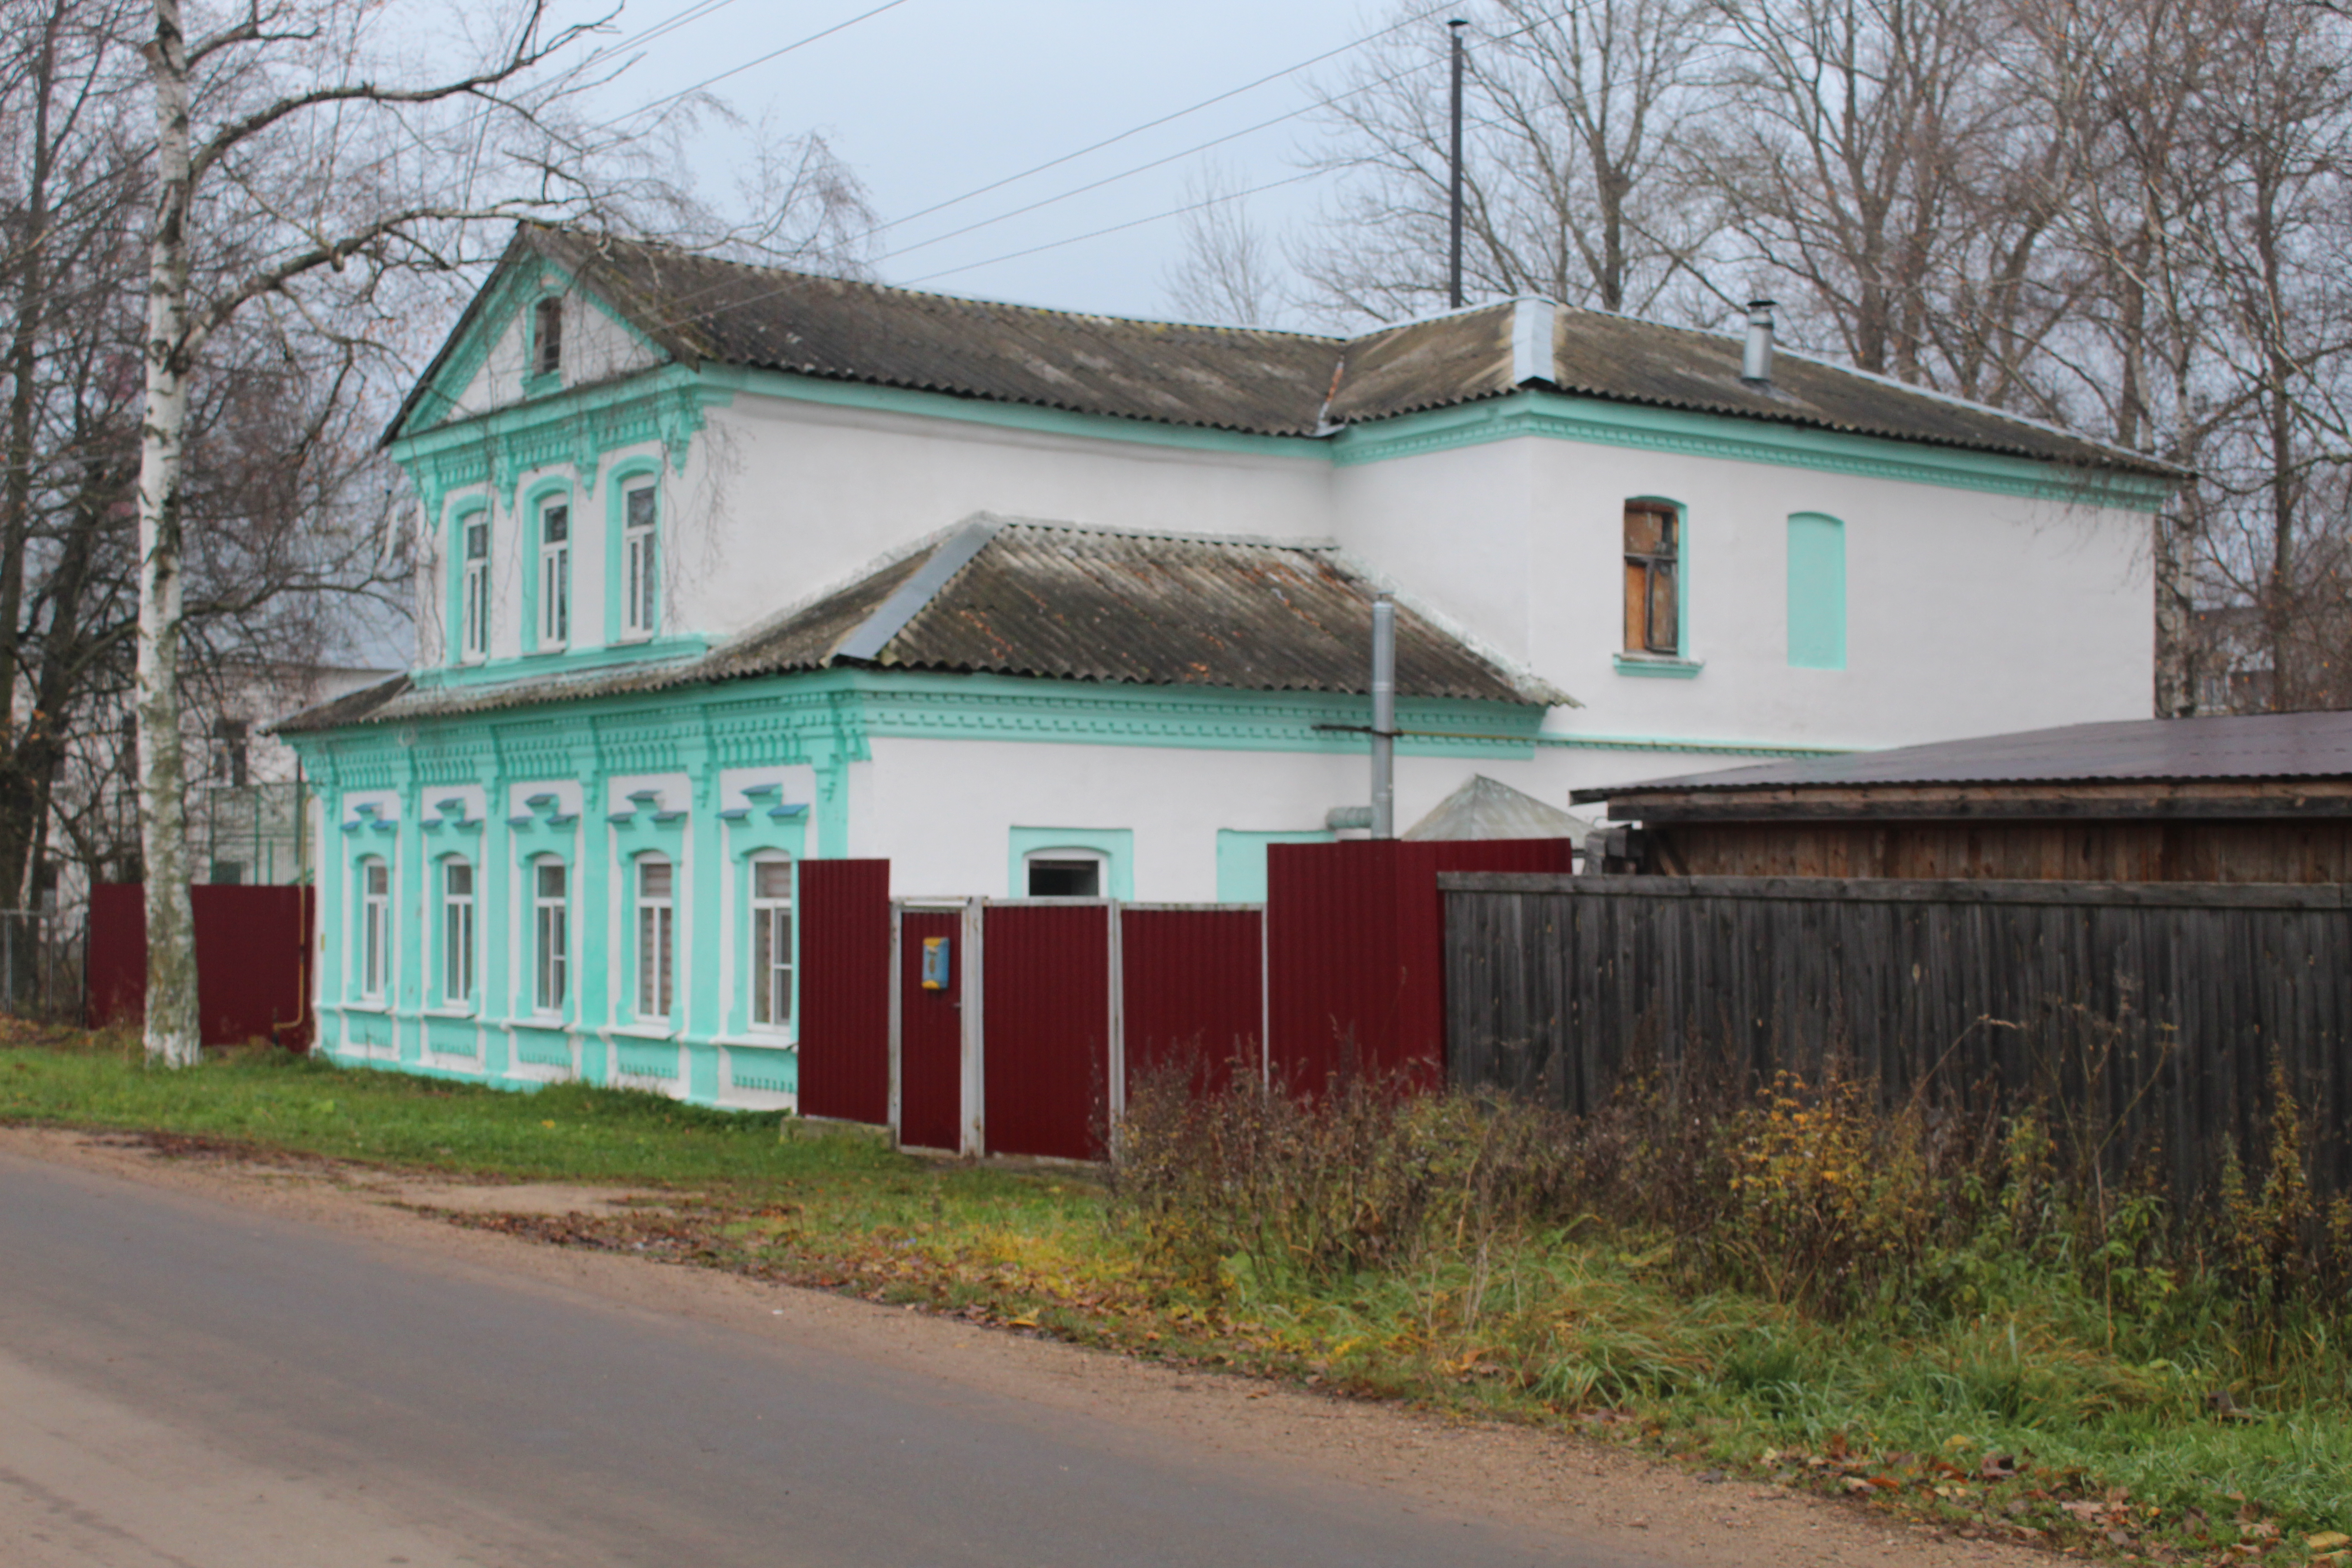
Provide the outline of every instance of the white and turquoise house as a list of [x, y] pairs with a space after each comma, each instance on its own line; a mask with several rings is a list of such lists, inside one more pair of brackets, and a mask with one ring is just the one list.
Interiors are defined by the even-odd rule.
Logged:
[[742, 1107], [790, 1107], [796, 1091], [797, 868], [806, 858], [887, 858], [894, 893], [1247, 901], [1262, 894], [1266, 844], [1328, 837], [1331, 811], [1364, 801], [1368, 598], [1386, 588], [1402, 603], [1398, 820], [1410, 824], [1478, 773], [1558, 805], [1570, 791], [1735, 759], [1863, 749], [2146, 713], [2154, 673], [2148, 521], [2178, 477], [2136, 453], [1782, 352], [1745, 380], [1740, 342], [1522, 298], [1344, 339], [1065, 314], [795, 274], [553, 230], [524, 228], [403, 409], [388, 442], [416, 491], [418, 651], [405, 674], [284, 721], [318, 793], [318, 1037], [341, 1058], [511, 1084], [577, 1076]]

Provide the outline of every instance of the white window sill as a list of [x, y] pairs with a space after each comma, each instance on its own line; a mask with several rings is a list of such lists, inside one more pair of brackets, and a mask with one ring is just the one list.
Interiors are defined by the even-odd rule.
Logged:
[[477, 1016], [477, 1009], [470, 1005], [457, 1005], [427, 1006], [423, 1011], [425, 1016], [447, 1020], [473, 1020]]
[[720, 1035], [713, 1037], [713, 1043], [722, 1047], [774, 1050], [781, 1049], [797, 1050], [797, 1040], [793, 1035], [782, 1031], [772, 1034]]
[[343, 1010], [349, 1012], [361, 1012], [382, 1015], [388, 1015], [392, 1010], [388, 1003], [381, 998], [364, 997], [342, 1003]]
[[680, 1037], [679, 1031], [675, 1027], [663, 1023], [638, 1021], [613, 1025], [605, 1031], [614, 1037], [666, 1042], [675, 1042]]

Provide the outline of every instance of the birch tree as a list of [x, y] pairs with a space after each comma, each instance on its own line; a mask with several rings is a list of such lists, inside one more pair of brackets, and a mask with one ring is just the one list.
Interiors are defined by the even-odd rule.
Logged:
[[434, 73], [426, 61], [397, 58], [378, 7], [349, 0], [255, 0], [192, 33], [184, 0], [153, 0], [152, 37], [144, 50], [153, 107], [153, 206], [149, 246], [143, 401], [137, 493], [139, 575], [136, 686], [139, 794], [149, 959], [145, 1045], [149, 1059], [179, 1067], [199, 1059], [180, 676], [188, 559], [184, 492], [190, 389], [209, 346], [245, 311], [269, 307], [317, 323], [340, 314], [345, 332], [391, 330], [375, 312], [386, 278], [404, 269], [462, 266], [484, 220], [532, 217], [580, 220], [607, 208], [615, 192], [600, 183], [628, 159], [625, 131], [600, 129], [570, 112], [583, 74], [558, 67], [585, 29], [551, 26], [545, 0], [530, 0], [498, 16], [474, 50], [478, 63]]

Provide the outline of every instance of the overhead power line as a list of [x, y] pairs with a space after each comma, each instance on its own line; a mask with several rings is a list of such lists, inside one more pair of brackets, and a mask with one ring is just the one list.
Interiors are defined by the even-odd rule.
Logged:
[[981, 261], [961, 264], [917, 278], [905, 286], [912, 287], [959, 272], [986, 267], [1108, 235], [1317, 177], [1327, 171], [1315, 169], [1237, 192], [1228, 193], [1060, 240], [1051, 241]]

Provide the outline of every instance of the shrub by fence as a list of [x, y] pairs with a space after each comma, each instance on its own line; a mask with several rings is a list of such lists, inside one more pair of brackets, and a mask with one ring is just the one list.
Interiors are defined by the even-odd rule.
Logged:
[[2154, 1163], [2177, 1201], [2211, 1195], [2230, 1160], [2263, 1146], [2280, 1084], [2299, 1100], [2310, 1138], [2311, 1179], [2323, 1194], [2352, 1194], [2352, 907], [2345, 887], [1455, 874], [1445, 875], [1449, 1078], [1457, 1085], [1501, 1087], [1580, 1114], [1602, 1106], [1624, 1072], [1654, 1061], [1763, 1081], [1783, 1069], [1816, 1076], [1831, 1062], [1894, 1101], [1917, 1098], [1944, 1110], [1987, 1110], [1986, 1101], [2036, 1095], [2071, 1111], [2111, 1169]]

